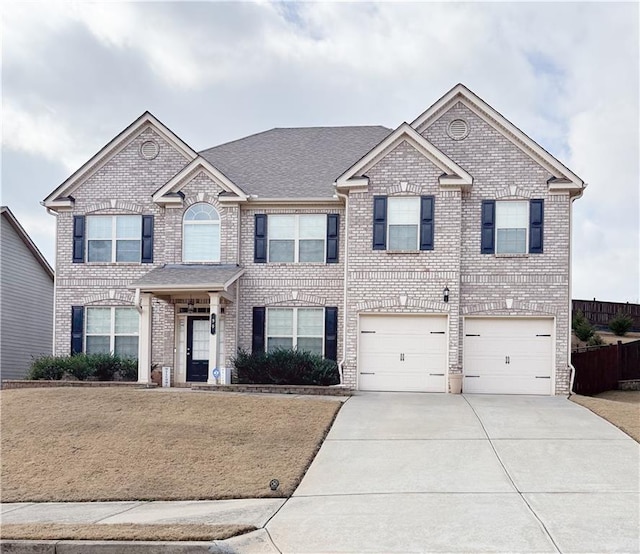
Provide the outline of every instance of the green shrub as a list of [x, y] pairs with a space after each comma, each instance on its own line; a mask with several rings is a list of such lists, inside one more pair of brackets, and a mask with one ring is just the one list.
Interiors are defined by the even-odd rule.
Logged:
[[610, 330], [617, 336], [624, 336], [632, 327], [634, 323], [633, 318], [628, 315], [621, 312], [618, 312], [614, 318], [610, 320], [609, 325]]
[[119, 357], [108, 354], [79, 354], [71, 356], [45, 356], [34, 359], [26, 379], [37, 380], [58, 380], [69, 377], [79, 380], [118, 381], [133, 381], [137, 379], [137, 360]]
[[251, 384], [306, 385], [333, 385], [339, 383], [339, 375], [336, 362], [308, 352], [282, 349], [277, 349], [271, 352], [252, 354], [240, 349], [233, 361], [240, 383]]
[[578, 310], [577, 312], [573, 313], [572, 320], [572, 330], [574, 330], [575, 331], [577, 327], [582, 326], [589, 323], [582, 311]]
[[587, 342], [588, 347], [589, 346], [599, 346], [605, 344], [605, 343], [601, 335], [596, 332], [594, 332], [594, 333], [589, 339]]
[[68, 369], [68, 357], [43, 356], [33, 359], [32, 363], [26, 378], [32, 380], [57, 380], [61, 379]]
[[589, 322], [581, 311], [577, 311], [573, 316], [572, 321], [572, 328], [577, 338], [582, 341], [586, 342], [590, 340], [595, 333], [595, 329]]

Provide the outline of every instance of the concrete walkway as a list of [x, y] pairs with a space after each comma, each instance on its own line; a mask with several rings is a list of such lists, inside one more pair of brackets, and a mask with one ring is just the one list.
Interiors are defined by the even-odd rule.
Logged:
[[292, 498], [188, 502], [125, 502], [2, 504], [2, 523], [52, 522], [69, 523], [235, 523], [258, 526], [254, 533], [215, 543], [93, 543], [78, 541], [55, 541], [10, 552], [68, 553], [209, 553], [444, 552], [640, 552], [640, 446], [622, 432], [584, 408], [560, 397], [414, 394], [406, 393], [360, 393], [345, 403], [319, 453]]
[[640, 552], [639, 472], [640, 445], [613, 426], [582, 407], [560, 397], [368, 393], [352, 397], [342, 409], [323, 446], [295, 494], [267, 524], [268, 533], [281, 552], [576, 552]]

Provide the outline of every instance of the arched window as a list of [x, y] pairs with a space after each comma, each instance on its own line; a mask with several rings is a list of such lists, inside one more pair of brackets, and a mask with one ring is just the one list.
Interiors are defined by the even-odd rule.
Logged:
[[220, 262], [220, 218], [216, 209], [208, 203], [197, 203], [186, 209], [183, 220], [183, 253], [182, 257], [184, 262]]

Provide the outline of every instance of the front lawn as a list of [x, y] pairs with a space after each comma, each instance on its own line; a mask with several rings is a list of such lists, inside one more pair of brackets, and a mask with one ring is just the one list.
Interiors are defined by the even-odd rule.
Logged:
[[[1, 420], [1, 502], [53, 501], [172, 500], [284, 497], [292, 494], [315, 455], [341, 405], [338, 401], [307, 398], [283, 398], [184, 391], [57, 388], [4, 390], [0, 394]], [[277, 491], [271, 491], [269, 485], [273, 478], [281, 483]]]

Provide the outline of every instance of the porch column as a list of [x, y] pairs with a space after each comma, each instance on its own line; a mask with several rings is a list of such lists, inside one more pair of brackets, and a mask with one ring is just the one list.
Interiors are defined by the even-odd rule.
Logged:
[[[215, 334], [209, 333], [209, 360], [207, 384], [216, 384], [216, 379], [213, 374], [213, 370], [218, 367], [217, 361], [218, 357], [218, 336], [219, 338], [218, 328], [220, 321], [220, 298], [218, 293], [209, 292], [210, 302], [210, 324], [213, 317], [215, 320]], [[218, 378], [218, 382], [224, 384], [223, 381], [224, 376], [221, 374]]]
[[151, 382], [150, 378], [151, 366], [151, 332], [152, 312], [151, 303], [152, 295], [148, 293], [144, 293], [140, 295], [141, 312], [140, 313], [139, 344], [138, 359], [138, 383], [147, 384]]

